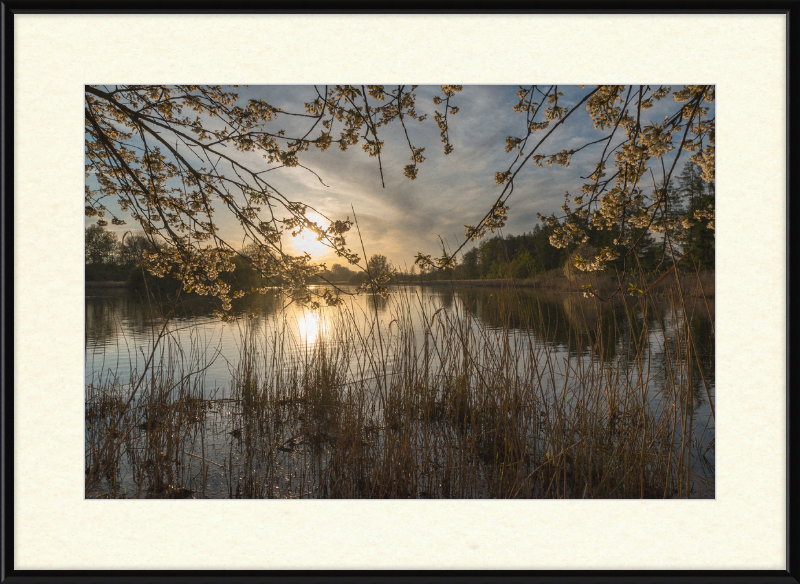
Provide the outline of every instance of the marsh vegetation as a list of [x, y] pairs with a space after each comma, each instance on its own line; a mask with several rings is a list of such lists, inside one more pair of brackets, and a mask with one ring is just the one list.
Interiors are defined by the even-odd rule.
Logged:
[[199, 300], [141, 298], [125, 290], [87, 298], [85, 496], [91, 498], [714, 498], [714, 300], [674, 287], [639, 298], [619, 295], [606, 303], [575, 292], [548, 293], [511, 286], [486, 288], [453, 286], [395, 286], [387, 297], [353, 296], [339, 306], [313, 310], [296, 306], [284, 308], [277, 294], [267, 293], [233, 307], [240, 317], [230, 324], [216, 320]]

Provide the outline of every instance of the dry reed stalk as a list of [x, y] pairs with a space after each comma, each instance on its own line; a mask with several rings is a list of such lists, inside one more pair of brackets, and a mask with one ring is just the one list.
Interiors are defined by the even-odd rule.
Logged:
[[[241, 326], [239, 362], [231, 365], [231, 400], [213, 403], [203, 395], [201, 351], [175, 346], [174, 338], [162, 338], [143, 372], [130, 372], [141, 391], [127, 399], [112, 399], [115, 379], [107, 376], [87, 390], [87, 496], [121, 496], [119, 485], [136, 496], [415, 498], [502, 497], [632, 498], [697, 496], [698, 485], [713, 485], [713, 466], [696, 446], [698, 399], [712, 400], [710, 393], [695, 391], [694, 377], [702, 376], [685, 297], [620, 299], [608, 305], [575, 296], [562, 297], [554, 312], [541, 298], [530, 301], [511, 286], [487, 296], [465, 292], [462, 300], [439, 305], [406, 289], [393, 295], [382, 320], [377, 304], [366, 312], [351, 304], [325, 320], [326, 333], [313, 347], [302, 346], [279, 319], [268, 334]], [[664, 339], [664, 346], [654, 347], [652, 338]]]

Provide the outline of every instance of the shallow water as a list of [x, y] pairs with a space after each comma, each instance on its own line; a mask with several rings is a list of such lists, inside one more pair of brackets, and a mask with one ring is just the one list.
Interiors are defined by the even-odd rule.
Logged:
[[[315, 348], [323, 344], [330, 349], [356, 338], [362, 346], [387, 355], [398, 355], [400, 342], [410, 343], [411, 351], [435, 371], [445, 345], [439, 328], [467, 322], [471, 333], [491, 351], [507, 346], [507, 353], [494, 355], [498, 360], [514, 358], [517, 370], [533, 370], [544, 382], [557, 387], [588, 360], [646, 378], [648, 400], [662, 399], [665, 387], [675, 383], [674, 356], [674, 337], [683, 322], [682, 310], [666, 302], [642, 303], [629, 297], [603, 303], [573, 295], [538, 295], [524, 288], [511, 294], [498, 288], [435, 286], [392, 287], [387, 299], [366, 295], [346, 297], [342, 306], [311, 310], [294, 304], [286, 307], [274, 291], [247, 300], [234, 307], [240, 318], [235, 323], [223, 323], [212, 315], [213, 306], [202, 300], [184, 303], [167, 322], [153, 304], [126, 290], [100, 290], [86, 297], [86, 387], [113, 380], [123, 388], [143, 370], [156, 340], [166, 321], [167, 342], [162, 340], [155, 361], [170, 359], [203, 364], [199, 377], [204, 398], [215, 400], [204, 417], [207, 436], [191, 440], [185, 472], [192, 472], [192, 459], [203, 458], [211, 462], [204, 492], [213, 497], [234, 496], [232, 482], [225, 478], [225, 466], [244, 466], [240, 437], [230, 434], [241, 427], [236, 407], [229, 401], [245, 345], [255, 351], [257, 359], [287, 367], [312, 359]], [[698, 358], [690, 367], [681, 366], [678, 376], [690, 376], [694, 394], [690, 436], [707, 464], [713, 465], [714, 423], [708, 401], [714, 398], [713, 300], [691, 299], [686, 308]], [[283, 456], [286, 484], [275, 486], [282, 496], [315, 496], [292, 478], [307, 461], [288, 451]], [[347, 347], [341, 347], [354, 379], [371, 372], [363, 354], [347, 356]], [[635, 339], [647, 338], [648, 357], [637, 359], [631, 348]], [[377, 377], [402, 374], [393, 358], [386, 358], [387, 370], [373, 369]], [[413, 338], [400, 339], [399, 328], [413, 331]], [[544, 350], [550, 357], [539, 369], [537, 358]], [[714, 497], [705, 484], [699, 495]], [[245, 315], [258, 310], [254, 319]]]

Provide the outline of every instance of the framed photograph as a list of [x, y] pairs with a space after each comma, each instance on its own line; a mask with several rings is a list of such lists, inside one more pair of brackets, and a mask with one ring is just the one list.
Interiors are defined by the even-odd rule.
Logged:
[[3, 173], [5, 355], [3, 370], [3, 581], [239, 579], [290, 581], [430, 579], [796, 581], [790, 518], [790, 408], [787, 361], [788, 208], [792, 91], [789, 4], [729, 12], [709, 6], [632, 12], [319, 13], [59, 10], [5, 2], [3, 8]]

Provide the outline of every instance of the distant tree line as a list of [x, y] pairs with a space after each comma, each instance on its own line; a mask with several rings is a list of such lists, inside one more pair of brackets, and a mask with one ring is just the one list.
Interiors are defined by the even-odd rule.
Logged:
[[[576, 257], [588, 258], [601, 249], [615, 246], [616, 234], [611, 230], [588, 230], [589, 237], [587, 242], [560, 248], [551, 245], [551, 238], [562, 224], [537, 224], [531, 231], [520, 235], [495, 236], [481, 241], [479, 245], [463, 253], [459, 264], [453, 269], [420, 274], [422, 279], [479, 279], [532, 278], [552, 270], [562, 270], [567, 277], [577, 272], [573, 265]], [[695, 265], [700, 269], [715, 270], [715, 238], [713, 229], [708, 224], [685, 219], [716, 205], [714, 181], [703, 181], [701, 167], [689, 160], [679, 175], [666, 186], [672, 205], [665, 211], [669, 217], [678, 219], [678, 226], [669, 230], [669, 239], [678, 243], [671, 250], [667, 244], [668, 238], [660, 236], [655, 237], [643, 228], [633, 231], [633, 238], [641, 238], [637, 250], [635, 270], [641, 269], [646, 273], [666, 270], [690, 250], [693, 262], [681, 262], [679, 270], [693, 270]], [[619, 259], [608, 263], [605, 270], [611, 272], [622, 267]]]
[[[387, 276], [389, 283], [458, 279], [528, 279], [557, 269], [568, 277], [578, 272], [574, 266], [576, 258], [590, 258], [598, 249], [615, 247], [615, 233], [611, 230], [588, 230], [589, 241], [561, 248], [551, 245], [551, 239], [561, 225], [545, 222], [520, 235], [499, 235], [482, 240], [480, 244], [463, 253], [455, 268], [426, 269], [423, 265], [418, 273], [415, 266], [405, 270], [393, 266], [383, 254], [374, 254], [367, 261], [367, 270], [372, 278]], [[698, 165], [689, 160], [678, 176], [665, 187], [672, 205], [664, 211], [669, 217], [680, 218], [666, 236], [655, 236], [645, 227], [633, 232], [633, 237], [640, 238], [633, 268], [648, 273], [666, 270], [686, 252], [691, 251], [692, 261], [681, 263], [680, 270], [693, 270], [695, 265], [700, 269], [713, 270], [715, 266], [715, 240], [713, 226], [687, 219], [715, 205], [714, 181], [706, 182]], [[117, 235], [96, 224], [85, 228], [86, 280], [129, 280], [139, 285], [145, 280], [161, 283], [141, 269], [146, 253], [154, 251], [156, 246], [141, 232], [127, 232], [123, 242]], [[253, 265], [260, 262], [258, 246], [248, 245], [232, 260], [236, 270], [221, 273], [220, 278], [227, 283], [256, 288], [269, 284]], [[335, 263], [322, 271], [305, 279], [309, 285], [326, 283], [360, 285], [368, 279], [367, 272]], [[606, 265], [605, 271], [622, 270], [621, 258]], [[671, 250], [667, 244], [668, 239], [677, 243]]]
[[[355, 270], [342, 265], [338, 263], [334, 263], [331, 267], [326, 269], [316, 276], [312, 276], [309, 280], [309, 283], [322, 283], [327, 282], [335, 284], [348, 284], [359, 285], [365, 282], [368, 278], [368, 274], [361, 269]], [[369, 259], [367, 263], [367, 270], [372, 277], [387, 276], [390, 282], [396, 283], [401, 276], [402, 272], [395, 268], [383, 254], [374, 254]]]
[[87, 280], [102, 281], [127, 281], [132, 270], [142, 264], [144, 252], [155, 250], [155, 245], [149, 241], [143, 232], [126, 232], [121, 240], [116, 233], [109, 231], [97, 224], [93, 224], [85, 228], [85, 275]]
[[[157, 247], [141, 232], [126, 232], [122, 239], [115, 233], [97, 224], [92, 224], [85, 229], [85, 278], [90, 281], [126, 281], [135, 286], [141, 286], [146, 281], [149, 285], [172, 288], [177, 288], [171, 280], [156, 277], [141, 268], [146, 265], [145, 252], [153, 252]], [[258, 247], [251, 245], [243, 247], [241, 255], [231, 258], [236, 268], [229, 272], [222, 272], [218, 275], [223, 282], [248, 287], [259, 287], [269, 284], [252, 265], [258, 262]], [[326, 283], [360, 285], [368, 279], [367, 273], [360, 269], [352, 269], [335, 262], [331, 267], [307, 278], [307, 284], [321, 284]], [[392, 266], [383, 254], [373, 254], [367, 264], [369, 272], [373, 277], [388, 276], [391, 282], [396, 283], [402, 279], [403, 274]]]

